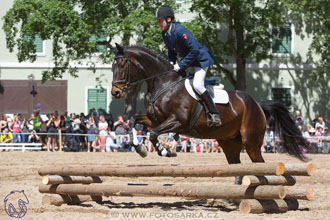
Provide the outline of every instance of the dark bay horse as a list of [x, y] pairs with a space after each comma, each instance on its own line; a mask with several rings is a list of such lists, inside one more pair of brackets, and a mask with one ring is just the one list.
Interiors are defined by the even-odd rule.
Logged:
[[[274, 101], [265, 101], [258, 103], [249, 95], [241, 91], [228, 91], [229, 97], [229, 103], [225, 104], [217, 105], [223, 124], [219, 127], [208, 127], [206, 123], [206, 115], [204, 111], [197, 120], [193, 127], [194, 133], [189, 125], [198, 102], [189, 95], [185, 88], [183, 78], [175, 71], [170, 63], [157, 54], [145, 48], [136, 46], [124, 47], [116, 44], [115, 55], [113, 66], [113, 72], [112, 95], [116, 98], [124, 98], [131, 86], [145, 81], [147, 85], [147, 91], [145, 99], [146, 114], [134, 116], [130, 121], [132, 127], [139, 123], [145, 125], [153, 129], [150, 134], [150, 140], [157, 150], [159, 155], [164, 156], [176, 156], [176, 153], [161, 146], [157, 139], [160, 134], [171, 132], [197, 138], [206, 139], [216, 139], [223, 150], [229, 164], [240, 163], [240, 152], [244, 146], [252, 162], [264, 162], [261, 152], [267, 121], [268, 120], [272, 122], [272, 127], [282, 140], [282, 146], [286, 152], [302, 160], [306, 159], [303, 155], [298, 146], [308, 148], [308, 144], [299, 131], [285, 106], [278, 102]], [[136, 146], [137, 152], [142, 156], [146, 156], [146, 150]]]

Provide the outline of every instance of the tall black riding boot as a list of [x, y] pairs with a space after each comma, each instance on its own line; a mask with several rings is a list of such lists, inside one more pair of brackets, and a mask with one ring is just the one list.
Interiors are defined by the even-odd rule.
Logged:
[[220, 126], [222, 123], [220, 119], [219, 113], [216, 107], [216, 106], [213, 101], [212, 98], [207, 90], [202, 94], [199, 96], [201, 97], [203, 102], [204, 102], [209, 114], [207, 117], [207, 124], [209, 127], [214, 126]]

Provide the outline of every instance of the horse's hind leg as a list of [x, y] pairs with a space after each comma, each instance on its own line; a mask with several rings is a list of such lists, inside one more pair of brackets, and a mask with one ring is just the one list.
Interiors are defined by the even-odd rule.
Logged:
[[[222, 147], [223, 151], [224, 152], [228, 163], [231, 164], [236, 164], [241, 163], [240, 158], [240, 153], [243, 147], [243, 145], [240, 137], [238, 137], [234, 139], [217, 139], [218, 142], [221, 147]], [[241, 184], [242, 182], [242, 178], [241, 176], [237, 176], [235, 179], [235, 184]]]

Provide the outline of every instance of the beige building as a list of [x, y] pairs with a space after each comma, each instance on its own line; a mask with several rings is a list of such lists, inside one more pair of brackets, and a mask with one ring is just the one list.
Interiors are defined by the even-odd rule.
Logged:
[[[111, 112], [115, 115], [122, 114], [124, 100], [114, 100], [111, 96], [111, 84], [112, 80], [111, 65], [96, 64], [96, 73], [87, 70], [87, 66], [82, 65], [78, 66], [79, 72], [79, 78], [75, 78], [65, 75], [63, 79], [51, 82], [41, 83], [41, 72], [54, 66], [51, 62], [51, 41], [36, 40], [38, 55], [36, 63], [19, 63], [15, 53], [9, 53], [5, 45], [5, 35], [1, 28], [0, 34], [0, 59], [0, 114], [7, 113], [22, 113], [29, 114], [35, 108], [40, 108], [43, 113], [53, 112], [55, 110], [79, 113], [83, 112], [87, 114], [90, 107], [101, 108]], [[258, 101], [269, 99], [282, 100], [291, 111], [300, 110], [307, 123], [313, 118], [315, 113], [321, 113], [325, 115], [327, 120], [330, 121], [330, 112], [329, 89], [330, 83], [326, 80], [314, 82], [309, 77], [310, 71], [314, 68], [313, 64], [306, 56], [308, 48], [311, 42], [311, 36], [307, 35], [304, 39], [295, 33], [295, 26], [291, 24], [283, 29], [282, 47], [274, 44], [271, 52], [275, 56], [274, 60], [247, 64], [247, 92]], [[11, 8], [13, 0], [4, 0], [0, 9], [0, 17], [3, 17], [7, 10]], [[189, 12], [183, 10], [176, 16], [177, 20], [186, 22], [193, 17]], [[96, 88], [97, 83], [96, 78], [102, 76], [102, 85], [105, 90]], [[220, 79], [227, 89], [232, 89], [230, 83], [225, 79]], [[141, 93], [138, 109], [143, 110], [143, 97]], [[182, 4], [184, 8], [188, 8], [184, 1], [177, 1], [178, 4]], [[226, 66], [231, 69], [235, 69], [235, 64]], [[0, 26], [2, 27], [4, 21], [0, 20]], [[312, 59], [318, 59], [315, 55]], [[33, 90], [37, 93], [33, 96]], [[94, 58], [97, 59], [97, 53]]]

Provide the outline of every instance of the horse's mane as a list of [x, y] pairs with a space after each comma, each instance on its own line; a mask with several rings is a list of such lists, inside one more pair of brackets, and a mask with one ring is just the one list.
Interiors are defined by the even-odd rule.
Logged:
[[163, 56], [152, 50], [144, 47], [142, 46], [134, 45], [132, 46], [127, 46], [126, 48], [138, 49], [143, 51], [147, 53], [164, 63], [168, 65], [171, 65], [168, 60], [163, 57]]

